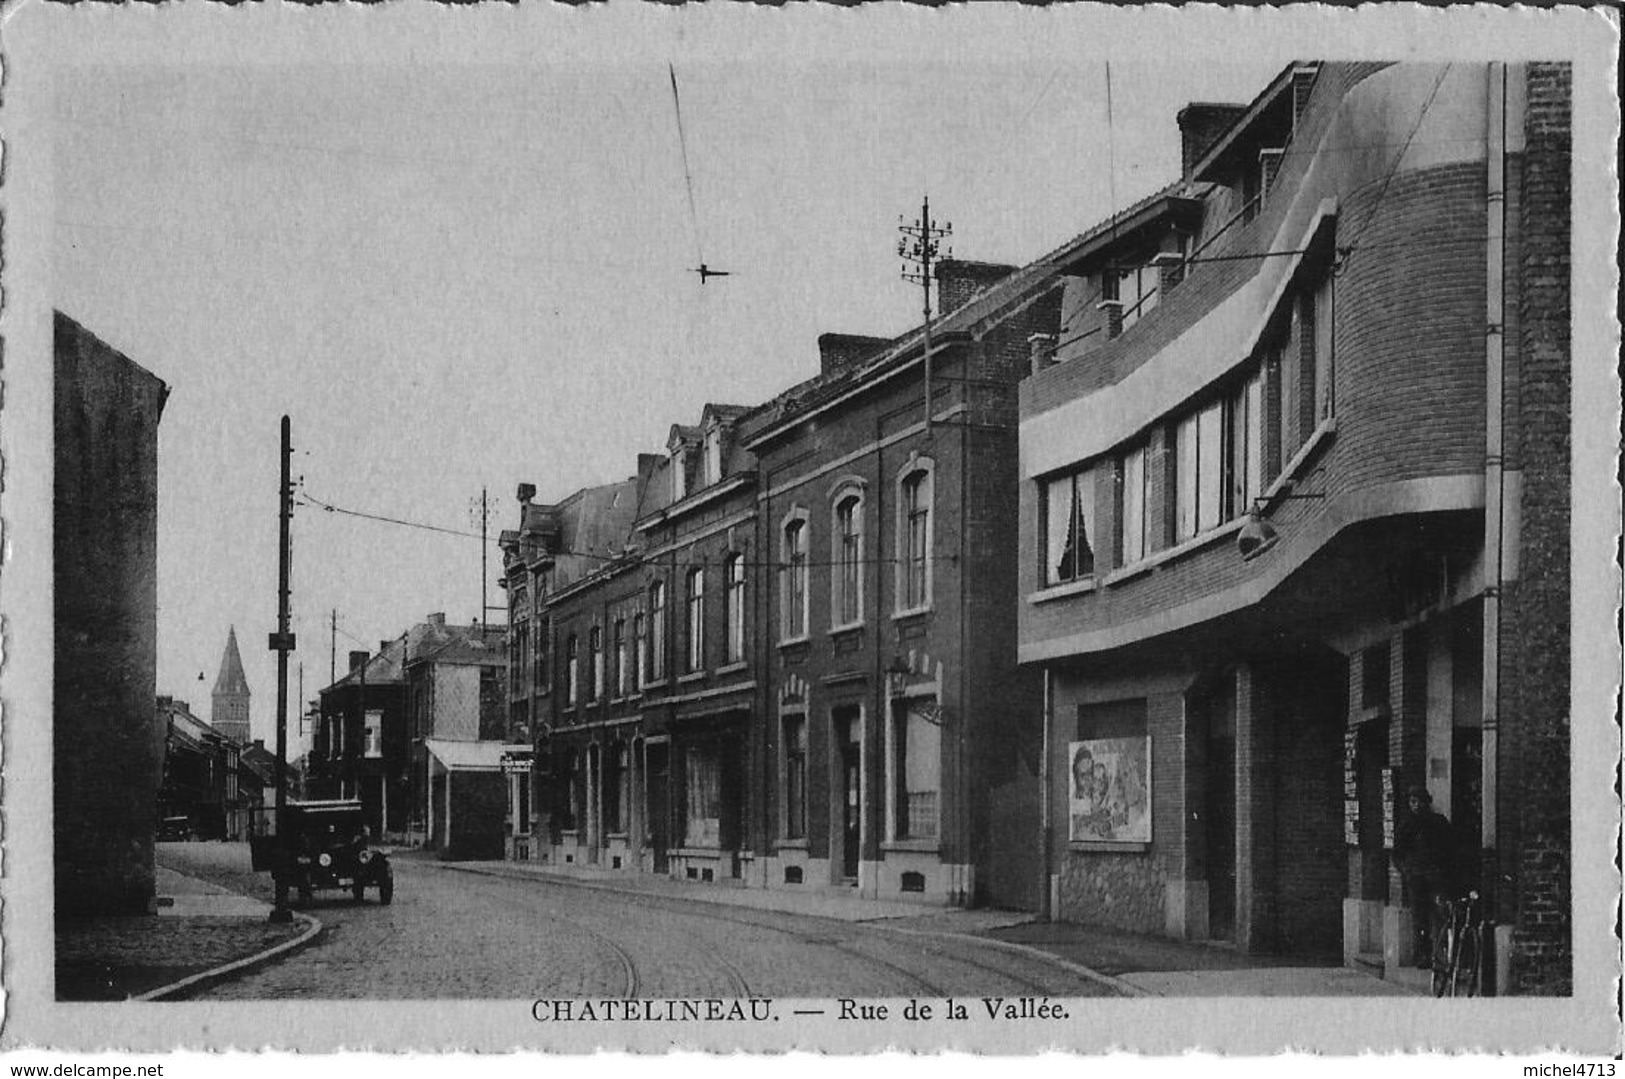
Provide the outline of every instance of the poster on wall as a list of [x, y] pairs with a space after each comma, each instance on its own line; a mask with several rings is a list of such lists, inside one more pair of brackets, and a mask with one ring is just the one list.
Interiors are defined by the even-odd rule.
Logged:
[[1070, 841], [1140, 844], [1151, 842], [1150, 779], [1150, 736], [1085, 740], [1069, 743], [1070, 777]]

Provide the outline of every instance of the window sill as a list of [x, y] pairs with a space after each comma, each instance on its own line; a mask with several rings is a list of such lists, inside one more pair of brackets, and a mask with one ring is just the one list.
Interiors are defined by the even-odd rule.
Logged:
[[656, 680], [640, 682], [640, 693], [654, 690], [658, 690], [666, 688], [666, 682], [664, 678], [657, 678]]
[[924, 616], [932, 612], [933, 606], [927, 603], [927, 605], [894, 611], [891, 617], [894, 622], [901, 621]]
[[746, 670], [748, 666], [748, 662], [744, 660], [740, 660], [715, 669], [714, 673], [719, 676], [729, 675], [741, 672]]
[[1098, 586], [1096, 578], [1090, 578], [1049, 586], [1029, 594], [1026, 600], [1031, 604], [1039, 604], [1062, 598], [1090, 593], [1096, 590]]
[[623, 842], [627, 841], [629, 837], [629, 833], [624, 831], [614, 831], [606, 833], [606, 840], [618, 840]]
[[714, 859], [720, 858], [724, 851], [723, 847], [717, 846], [715, 847], [682, 847], [674, 848], [670, 853], [675, 857], [707, 858]]
[[774, 848], [779, 851], [788, 850], [805, 851], [809, 849], [809, 844], [808, 840], [804, 838], [798, 839], [783, 839], [777, 840], [774, 844]]
[[1224, 523], [1158, 552], [1140, 561], [1115, 571], [1102, 578], [1102, 583], [1109, 587], [1118, 585], [1166, 563], [1178, 559], [1219, 542], [1239, 531], [1244, 525], [1247, 519], [1245, 515]]
[[833, 638], [860, 632], [865, 628], [867, 622], [861, 620], [834, 626], [828, 630], [828, 636]]
[[1067, 844], [1068, 851], [1083, 852], [1146, 853], [1150, 851], [1152, 845], [1148, 842], [1119, 842], [1097, 841], [1080, 841], [1070, 840]]
[[706, 679], [708, 671], [703, 670], [697, 670], [681, 676], [677, 680], [679, 685], [688, 685], [695, 684]]
[[1294, 484], [1312, 459], [1316, 457], [1334, 440], [1337, 428], [1337, 421], [1335, 415], [1321, 422], [1287, 463], [1283, 467], [1280, 474], [1261, 497], [1263, 508], [1262, 512], [1266, 514], [1272, 510], [1275, 501]]
[[795, 637], [781, 639], [776, 646], [781, 650], [809, 644], [811, 638], [806, 633]]
[[884, 852], [934, 853], [940, 852], [940, 840], [936, 838], [923, 839], [895, 839], [881, 842], [880, 849]]

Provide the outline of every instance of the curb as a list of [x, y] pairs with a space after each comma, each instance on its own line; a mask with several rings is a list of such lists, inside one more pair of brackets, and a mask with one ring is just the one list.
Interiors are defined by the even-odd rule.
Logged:
[[294, 917], [307, 925], [305, 931], [299, 936], [238, 960], [201, 972], [130, 998], [134, 1001], [145, 1002], [165, 1000], [183, 992], [211, 985], [275, 960], [302, 948], [313, 942], [323, 929], [323, 924], [315, 917], [299, 912], [292, 912]]
[[[1158, 997], [1155, 993], [1052, 953], [1032, 946], [969, 933], [907, 929], [883, 925], [885, 918], [856, 920], [850, 924], [868, 926], [888, 933], [938, 939], [956, 939], [988, 946], [1044, 961], [1127, 996], [1135, 998]], [[700, 896], [664, 896], [635, 889], [618, 888], [611, 884], [595, 881], [576, 880], [564, 875], [540, 874], [522, 871], [507, 872], [491, 867], [460, 866], [453, 863], [438, 863], [441, 867], [457, 872], [515, 880], [538, 879], [593, 891], [632, 895], [652, 895], [683, 901], [703, 903], [714, 906], [736, 906], [723, 900]], [[822, 917], [803, 913], [802, 917]]]

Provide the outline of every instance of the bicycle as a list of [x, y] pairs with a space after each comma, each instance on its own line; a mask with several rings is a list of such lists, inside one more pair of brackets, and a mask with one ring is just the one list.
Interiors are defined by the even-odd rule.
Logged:
[[1432, 945], [1432, 992], [1435, 997], [1479, 996], [1482, 986], [1483, 938], [1484, 925], [1479, 894], [1475, 889], [1458, 898], [1436, 897], [1434, 903]]

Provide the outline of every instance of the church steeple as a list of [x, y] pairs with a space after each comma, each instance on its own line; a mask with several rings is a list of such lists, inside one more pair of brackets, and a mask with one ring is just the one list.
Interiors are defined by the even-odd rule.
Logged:
[[246, 678], [233, 625], [229, 630], [220, 670], [212, 692], [211, 726], [224, 735], [240, 743], [251, 741], [249, 707], [251, 694]]

